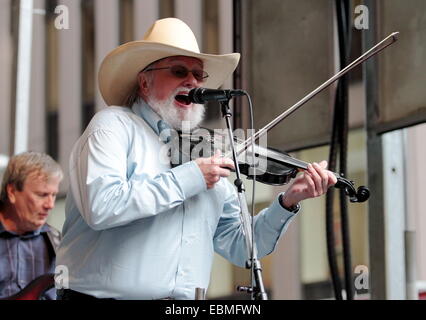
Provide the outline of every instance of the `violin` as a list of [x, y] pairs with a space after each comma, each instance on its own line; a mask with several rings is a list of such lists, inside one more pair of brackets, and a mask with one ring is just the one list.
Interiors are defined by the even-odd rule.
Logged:
[[[273, 148], [266, 148], [255, 144], [238, 155], [238, 165], [241, 174], [245, 175], [249, 179], [254, 179], [258, 182], [275, 186], [288, 184], [300, 171], [308, 170], [308, 163], [290, 156], [291, 155]], [[219, 149], [226, 157], [229, 153], [229, 145], [226, 136], [207, 128], [198, 128], [190, 133], [184, 133], [180, 132], [178, 136], [179, 140], [179, 147], [175, 150], [180, 153], [171, 157], [175, 159], [179, 158], [178, 163], [182, 163], [200, 157], [210, 157], [214, 155], [215, 151]], [[350, 202], [365, 202], [369, 197], [370, 193], [367, 187], [361, 186], [356, 189], [353, 181], [348, 180], [339, 174], [334, 173], [337, 179], [337, 182], [334, 187], [344, 190], [345, 195], [349, 197]], [[235, 137], [234, 142], [237, 148], [243, 145], [244, 141]], [[255, 162], [253, 164], [253, 150]]]
[[[238, 144], [235, 149], [238, 150], [234, 154], [238, 161], [238, 167], [241, 173], [245, 175], [250, 179], [254, 179], [259, 182], [272, 185], [282, 185], [287, 183], [296, 176], [299, 171], [307, 170], [308, 163], [294, 158], [284, 152], [271, 148], [261, 147], [255, 143], [261, 137], [304, 104], [329, 86], [356, 66], [380, 52], [392, 44], [397, 41], [399, 32], [394, 32], [362, 55], [321, 85], [285, 111], [264, 127], [258, 131], [251, 137], [243, 141], [234, 139], [234, 144]], [[223, 143], [223, 135], [212, 135], [212, 130], [204, 128], [200, 128], [191, 133], [179, 133], [178, 140], [179, 146], [187, 146], [183, 147], [174, 148], [178, 152], [172, 152], [171, 157], [172, 163], [179, 164], [200, 157], [211, 157], [217, 149], [222, 150], [222, 154], [227, 154], [226, 143]], [[349, 198], [351, 202], [364, 202], [370, 197], [369, 188], [362, 186], [356, 189], [353, 182], [345, 178], [340, 174], [334, 173], [337, 179], [336, 188], [342, 189]], [[187, 103], [194, 102], [191, 97], [184, 95], [176, 95], [176, 99]], [[256, 163], [251, 163], [250, 159], [254, 158]], [[261, 165], [261, 173], [258, 174], [258, 169]], [[221, 101], [222, 106], [227, 102]]]

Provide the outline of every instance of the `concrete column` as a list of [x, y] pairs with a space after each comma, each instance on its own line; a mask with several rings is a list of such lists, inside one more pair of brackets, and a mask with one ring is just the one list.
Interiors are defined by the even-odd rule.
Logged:
[[[61, 0], [59, 4], [67, 6], [69, 10], [69, 29], [58, 30], [58, 42], [59, 55], [58, 63], [59, 89], [59, 120], [59, 161], [65, 173], [68, 173], [68, 166], [69, 158], [73, 145], [80, 135], [81, 131], [81, 106], [82, 102], [81, 81], [82, 60], [81, 43], [81, 4], [80, 0]], [[68, 175], [65, 174], [63, 183], [60, 185], [65, 189], [68, 185]]]
[[47, 52], [46, 45], [45, 2], [44, 0], [34, 0], [33, 27], [33, 39], [32, 52], [30, 96], [29, 109], [28, 136], [28, 148], [32, 151], [36, 151], [45, 152], [47, 143], [46, 140], [46, 98], [45, 94], [46, 82], [46, 61], [45, 57]]
[[95, 0], [95, 42], [96, 40], [95, 48], [96, 56], [95, 61], [96, 67], [95, 72], [96, 86], [95, 84], [96, 94], [96, 109], [97, 111], [105, 107], [106, 105], [99, 91], [97, 77], [100, 65], [107, 54], [119, 45], [119, 30], [120, 26], [119, 13], [119, 4], [118, 0]]
[[157, 20], [159, 15], [159, 5], [157, 0], [134, 0], [134, 32], [135, 40], [142, 40], [145, 33], [155, 20]]
[[[219, 13], [218, 22], [219, 44], [219, 54], [225, 54], [233, 52], [233, 18], [232, 13], [233, 15], [232, 1], [224, 0], [219, 0], [219, 7], [218, 11]], [[232, 77], [229, 77], [223, 85], [224, 88], [232, 88]]]
[[405, 250], [404, 246], [405, 214], [406, 207], [405, 192], [405, 183], [404, 140], [401, 130], [383, 134], [383, 176], [384, 180], [385, 238], [385, 243], [383, 247], [385, 251], [386, 263], [386, 279], [387, 299], [395, 299], [400, 300], [406, 298], [405, 277]]
[[11, 106], [11, 91], [13, 87], [12, 85], [13, 47], [13, 41], [10, 32], [10, 27], [11, 23], [10, 19], [11, 5], [12, 5], [11, 0], [4, 1], [0, 1], [0, 53], [1, 51], [0, 60], [0, 70], [2, 70], [2, 75], [0, 78], [0, 154], [6, 155], [9, 154], [10, 136], [11, 129], [10, 125], [11, 113], [10, 114]]
[[175, 16], [183, 21], [190, 26], [196, 37], [201, 51], [202, 37], [202, 1], [198, 0], [175, 0]]
[[28, 144], [29, 105], [31, 97], [31, 75], [33, 31], [33, 12], [34, 4], [33, 0], [21, 0], [19, 6], [19, 19], [18, 40], [17, 65], [16, 74], [16, 92], [14, 104], [14, 125], [13, 155], [27, 150]]
[[426, 124], [416, 126], [406, 129], [407, 139], [406, 153], [407, 165], [406, 164], [407, 172], [406, 188], [407, 192], [407, 230], [415, 231], [415, 241], [416, 249], [415, 253], [416, 259], [416, 281], [426, 281], [426, 220], [423, 197], [426, 192], [426, 188], [424, 184], [424, 178], [426, 175], [426, 170], [424, 166], [424, 160], [426, 157], [426, 150], [424, 146], [424, 138], [426, 135]]

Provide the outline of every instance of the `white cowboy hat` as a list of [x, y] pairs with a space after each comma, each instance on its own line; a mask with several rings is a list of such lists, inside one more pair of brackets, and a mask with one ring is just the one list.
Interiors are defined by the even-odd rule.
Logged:
[[209, 75], [203, 86], [210, 88], [218, 88], [233, 72], [239, 63], [240, 53], [235, 53], [220, 55], [204, 54], [200, 53], [197, 41], [191, 29], [182, 21], [176, 18], [164, 18], [166, 19], [157, 20], [146, 33], [142, 41], [133, 41], [122, 45], [115, 49], [106, 56], [101, 64], [98, 76], [100, 91], [107, 105], [123, 105], [128, 96], [137, 84], [137, 76], [140, 71], [153, 62], [160, 59], [172, 56], [185, 56], [194, 57], [203, 61], [204, 69]]

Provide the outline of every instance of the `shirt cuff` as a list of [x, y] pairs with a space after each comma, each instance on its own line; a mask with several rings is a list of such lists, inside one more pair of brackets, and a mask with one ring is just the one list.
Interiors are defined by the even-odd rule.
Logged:
[[273, 225], [276, 230], [279, 230], [285, 225], [294, 217], [295, 217], [300, 210], [300, 208], [294, 212], [292, 212], [284, 208], [281, 204], [279, 200], [280, 196], [284, 193], [282, 193], [273, 201], [269, 208], [268, 213], [266, 216], [269, 223], [272, 227]]
[[185, 199], [189, 198], [208, 189], [203, 175], [197, 164], [193, 161], [191, 161], [171, 169], [171, 170], [178, 184], [183, 192]]

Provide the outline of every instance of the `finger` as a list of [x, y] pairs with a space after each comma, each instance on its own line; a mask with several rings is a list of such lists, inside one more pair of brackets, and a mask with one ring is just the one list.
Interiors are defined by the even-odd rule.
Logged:
[[221, 158], [221, 159], [220, 163], [218, 163], [220, 167], [227, 167], [233, 169], [235, 169], [234, 161], [229, 158]]
[[217, 183], [220, 179], [220, 175], [214, 175], [216, 176], [212, 176], [210, 180], [211, 183], [213, 184]]
[[218, 168], [218, 175], [221, 177], [228, 177], [230, 174], [231, 173], [230, 170], [222, 168]]
[[211, 161], [213, 161], [210, 163], [217, 164], [221, 163], [222, 159], [222, 154], [220, 150], [221, 149], [216, 149], [215, 154], [211, 157]]
[[314, 163], [314, 165], [310, 164], [308, 166], [308, 171], [315, 185], [315, 190], [320, 194], [324, 193], [323, 192], [322, 180], [321, 177], [316, 170], [314, 166], [318, 166], [318, 164]]
[[309, 172], [305, 172], [303, 178], [305, 180], [307, 187], [308, 194], [314, 197], [318, 196], [317, 195], [315, 187], [315, 184], [310, 173]]
[[220, 162], [222, 158], [222, 154], [220, 150], [221, 149], [216, 149], [214, 154], [209, 158], [206, 158], [206, 162], [209, 164], [216, 164], [220, 163]]
[[324, 160], [319, 163], [319, 164], [321, 168], [326, 169], [328, 165], [327, 161], [325, 160]]
[[333, 186], [337, 183], [337, 179], [336, 175], [332, 172], [331, 171], [327, 171], [329, 177], [328, 186]]
[[213, 176], [209, 176], [206, 182], [206, 183], [208, 187], [208, 188], [212, 188], [220, 179], [220, 176], [212, 175]]
[[[328, 177], [328, 181], [327, 188], [336, 184], [337, 182], [337, 178], [334, 172], [332, 172], [328, 170], [326, 170]], [[328, 164], [326, 160], [322, 160], [319, 165], [324, 169], [326, 169], [328, 166]]]
[[326, 192], [328, 188], [329, 176], [327, 172], [328, 171], [324, 169], [323, 162], [324, 162], [323, 160], [322, 165], [320, 164], [314, 163], [314, 167], [321, 178], [322, 188], [323, 193], [325, 193]]

